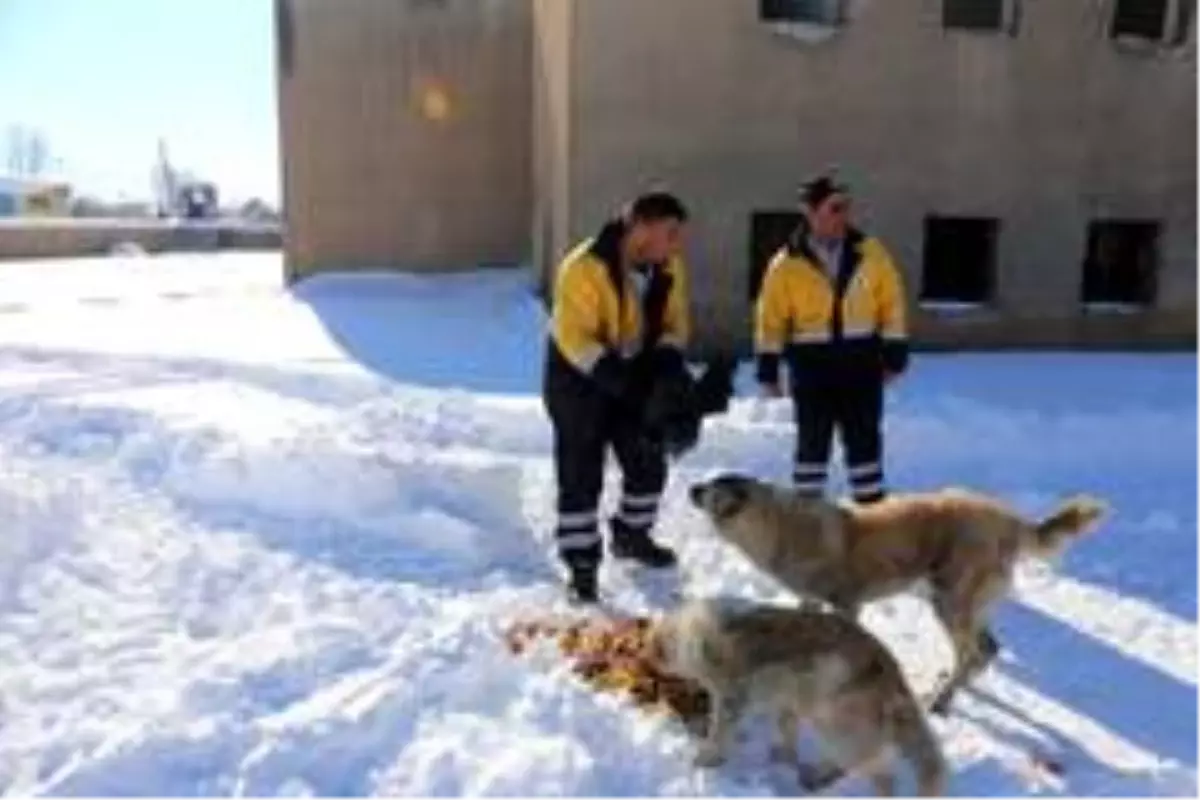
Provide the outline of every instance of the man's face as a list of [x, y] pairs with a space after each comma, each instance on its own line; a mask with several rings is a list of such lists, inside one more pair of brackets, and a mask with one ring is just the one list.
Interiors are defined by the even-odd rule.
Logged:
[[669, 218], [659, 220], [635, 222], [630, 231], [632, 256], [640, 263], [663, 263], [681, 250], [683, 243], [683, 224], [678, 220]]
[[812, 232], [816, 237], [824, 239], [839, 239], [845, 236], [849, 224], [850, 204], [849, 197], [841, 193], [834, 193], [823, 200], [817, 207], [808, 209], [807, 212]]

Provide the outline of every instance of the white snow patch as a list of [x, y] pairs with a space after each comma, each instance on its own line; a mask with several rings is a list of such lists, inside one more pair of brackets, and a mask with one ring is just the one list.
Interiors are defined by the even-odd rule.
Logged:
[[[551, 533], [555, 502], [550, 433], [538, 394], [544, 317], [523, 273], [484, 272], [438, 278], [371, 274], [316, 278], [287, 291], [277, 255], [159, 256], [0, 264], [0, 766], [0, 786], [7, 794], [172, 795], [737, 795], [794, 793], [791, 777], [765, 764], [766, 721], [752, 720], [731, 764], [711, 772], [692, 767], [695, 743], [677, 722], [636, 712], [621, 698], [596, 694], [574, 679], [548, 648], [517, 659], [504, 650], [500, 631], [517, 617], [565, 613]], [[993, 492], [1035, 517], [1070, 492], [1090, 491], [1109, 499], [1114, 515], [1056, 564], [1023, 566], [1013, 600], [1001, 604], [994, 625], [1004, 653], [946, 719], [933, 721], [953, 767], [952, 794], [1195, 795], [1196, 782], [1196, 426], [1195, 363], [1192, 355], [916, 355], [911, 373], [888, 394], [887, 467], [898, 488], [964, 484]], [[629, 614], [667, 609], [685, 592], [783, 600], [786, 594], [716, 539], [686, 498], [687, 483], [719, 469], [737, 469], [783, 480], [789, 472], [793, 433], [788, 402], [759, 400], [744, 370], [730, 414], [708, 421], [701, 445], [676, 465], [662, 505], [659, 533], [682, 554], [679, 581], [606, 563], [601, 577], [611, 607]], [[862, 621], [893, 649], [917, 691], [927, 691], [949, 664], [950, 650], [925, 601], [907, 594], [867, 607]], [[620, 477], [608, 474], [603, 509], [614, 506]], [[837, 793], [868, 794], [870, 786], [851, 780]]]

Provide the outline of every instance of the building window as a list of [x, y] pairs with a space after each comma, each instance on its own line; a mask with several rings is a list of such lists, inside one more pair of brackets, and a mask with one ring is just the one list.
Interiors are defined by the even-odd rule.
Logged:
[[920, 300], [927, 305], [949, 304], [983, 305], [992, 301], [995, 279], [996, 252], [1000, 222], [993, 218], [930, 216], [925, 220], [925, 235]]
[[757, 298], [767, 267], [774, 256], [787, 242], [802, 220], [802, 214], [797, 211], [765, 211], [753, 213], [751, 217], [749, 289], [749, 297], [752, 302]]
[[761, 20], [769, 22], [798, 23], [830, 26], [839, 25], [843, 20], [843, 0], [759, 0], [759, 15]]
[[1165, 42], [1176, 46], [1184, 44], [1187, 40], [1194, 11], [1195, 0], [1115, 0], [1109, 35], [1114, 39], [1125, 39], [1129, 38], [1157, 42]]
[[1098, 220], [1091, 223], [1088, 230], [1087, 247], [1083, 268], [1082, 301], [1087, 306], [1142, 306], [1151, 304], [1155, 298], [1160, 226], [1158, 222], [1139, 220]]
[[1005, 28], [1005, 12], [1006, 0], [943, 0], [942, 11], [943, 28], [998, 32]]

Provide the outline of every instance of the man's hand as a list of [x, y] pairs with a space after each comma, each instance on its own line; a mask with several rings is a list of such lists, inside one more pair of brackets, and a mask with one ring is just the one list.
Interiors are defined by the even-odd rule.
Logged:
[[888, 370], [884, 370], [883, 375], [883, 381], [884, 385], [889, 385], [899, 378], [902, 373]]
[[759, 386], [761, 394], [765, 397], [770, 398], [781, 398], [784, 396], [784, 392], [780, 384], [776, 383], [760, 383]]

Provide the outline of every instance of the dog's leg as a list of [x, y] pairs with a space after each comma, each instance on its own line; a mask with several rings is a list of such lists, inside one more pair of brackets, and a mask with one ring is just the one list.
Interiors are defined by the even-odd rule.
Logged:
[[874, 768], [868, 772], [869, 778], [874, 786], [878, 796], [894, 796], [896, 793], [896, 784], [895, 775], [888, 763]]
[[799, 600], [798, 611], [813, 613], [823, 611], [824, 608], [822, 600], [809, 596], [801, 596]]
[[870, 779], [881, 795], [894, 795], [895, 787], [891, 764], [883, 747], [882, 731], [878, 727], [878, 716], [863, 713], [860, 703], [853, 703], [848, 707], [836, 710], [831, 714], [814, 717], [813, 724], [821, 757], [815, 764], [802, 764], [800, 768], [800, 783], [809, 792], [821, 792], [851, 774], [864, 775]]
[[710, 689], [710, 716], [707, 734], [700, 744], [695, 761], [699, 767], [714, 767], [724, 762], [729, 740], [740, 715], [743, 699], [740, 691], [735, 689], [720, 691]]
[[844, 769], [832, 760], [824, 758], [815, 763], [801, 762], [797, 766], [799, 783], [804, 790], [810, 793], [821, 792], [842, 779], [845, 775]]
[[981, 659], [980, 672], [992, 663], [999, 654], [1000, 650], [1000, 644], [989, 628], [985, 627], [980, 630], [978, 645], [978, 650]]
[[958, 691], [967, 684], [975, 671], [972, 666], [975, 660], [974, 649], [974, 638], [969, 635], [955, 637], [955, 648], [958, 663], [950, 674], [942, 683], [929, 706], [931, 712], [940, 716], [948, 714], [950, 705]]
[[798, 767], [799, 762], [798, 749], [798, 736], [799, 716], [795, 708], [787, 708], [779, 711], [776, 722], [777, 726], [777, 738], [770, 748], [770, 758], [773, 762], [791, 765]]
[[861, 605], [857, 601], [847, 600], [842, 600], [836, 604], [837, 608], [845, 615], [849, 618], [856, 621], [858, 620], [861, 612]]
[[853, 620], [857, 621], [861, 610], [861, 603], [857, 593], [850, 591], [833, 591], [828, 594], [827, 599], [830, 604], [840, 613]]
[[891, 697], [883, 699], [892, 748], [895, 755], [908, 763], [916, 779], [916, 794], [923, 796], [939, 796], [944, 794], [946, 779], [946, 768], [944, 756], [940, 743], [929, 726], [925, 715], [906, 683], [901, 679], [893, 688]]
[[973, 602], [956, 602], [952, 597], [940, 595], [935, 598], [935, 610], [950, 636], [953, 644], [956, 660], [955, 668], [944, 682], [930, 705], [930, 710], [939, 715], [946, 715], [955, 694], [986, 668], [998, 653], [999, 646], [994, 637], [980, 621]]

